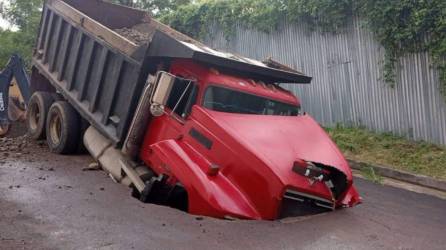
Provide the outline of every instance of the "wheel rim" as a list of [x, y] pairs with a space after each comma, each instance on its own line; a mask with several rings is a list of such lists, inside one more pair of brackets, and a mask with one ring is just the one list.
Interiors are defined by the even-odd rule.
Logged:
[[50, 136], [51, 140], [54, 145], [58, 145], [60, 143], [62, 131], [61, 130], [62, 126], [61, 125], [61, 121], [60, 116], [56, 114], [52, 114], [50, 120]]
[[30, 117], [29, 121], [29, 125], [31, 129], [32, 130], [36, 130], [40, 121], [41, 117], [41, 113], [37, 104], [35, 103], [33, 103], [29, 108]]

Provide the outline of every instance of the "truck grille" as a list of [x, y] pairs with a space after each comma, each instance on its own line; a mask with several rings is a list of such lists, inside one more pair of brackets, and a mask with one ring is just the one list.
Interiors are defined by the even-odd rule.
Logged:
[[285, 199], [289, 199], [305, 203], [310, 203], [320, 207], [326, 208], [332, 210], [336, 209], [335, 208], [335, 203], [332, 201], [322, 198], [308, 194], [289, 189], [285, 191], [284, 197]]

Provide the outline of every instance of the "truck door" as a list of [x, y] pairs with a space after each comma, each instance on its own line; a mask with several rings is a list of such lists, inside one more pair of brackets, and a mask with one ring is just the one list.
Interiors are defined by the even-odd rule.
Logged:
[[177, 78], [175, 81], [170, 94], [168, 98], [165, 110], [166, 114], [162, 116], [153, 118], [148, 130], [149, 131], [145, 141], [152, 144], [162, 140], [178, 138], [177, 137], [182, 133], [183, 127], [187, 120], [187, 118], [190, 114], [192, 107], [196, 102], [198, 91], [198, 87], [195, 81], [182, 78]]

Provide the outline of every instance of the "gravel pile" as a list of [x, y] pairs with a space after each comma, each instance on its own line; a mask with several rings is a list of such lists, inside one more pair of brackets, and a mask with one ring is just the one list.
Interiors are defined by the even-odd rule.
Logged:
[[116, 29], [115, 32], [116, 32], [122, 36], [126, 37], [128, 39], [138, 45], [140, 45], [149, 40], [149, 35], [141, 32], [133, 28], [123, 28], [121, 29]]

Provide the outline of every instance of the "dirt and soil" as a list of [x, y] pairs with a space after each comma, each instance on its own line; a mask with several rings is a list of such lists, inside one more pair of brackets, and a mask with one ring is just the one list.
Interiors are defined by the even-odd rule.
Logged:
[[154, 20], [150, 21], [152, 22], [146, 23], [141, 23], [136, 25], [132, 27], [127, 27], [113, 30], [117, 33], [133, 42], [137, 45], [142, 45], [143, 43], [147, 43], [152, 36], [155, 31], [158, 30], [178, 40], [190, 43], [200, 47], [205, 45], [173, 29], [168, 26], [158, 22]]
[[10, 125], [10, 128], [7, 134], [0, 138], [0, 164], [2, 164], [3, 160], [13, 155], [21, 157], [20, 156], [24, 154], [28, 154], [27, 146], [29, 142], [29, 140], [26, 134], [26, 125], [22, 122], [15, 122]]
[[131, 28], [126, 28], [116, 29], [115, 32], [128, 39], [137, 45], [141, 45], [144, 43], [148, 42], [149, 38], [149, 34], [141, 32], [142, 31], [138, 30], [138, 27], [133, 27]]
[[354, 180], [365, 202], [354, 208], [321, 214], [315, 216], [286, 218], [280, 221], [229, 221], [191, 215], [171, 208], [142, 203], [130, 197], [130, 190], [122, 185], [115, 183], [103, 171], [82, 171], [94, 161], [88, 155], [64, 156], [51, 154], [43, 142], [33, 142], [24, 136], [13, 139], [2, 140], [0, 144], [10, 150], [0, 153], [0, 249], [185, 249], [402, 249], [444, 249], [446, 242], [444, 235], [446, 220], [446, 200], [387, 186], [377, 185], [361, 179]]
[[3, 137], [6, 138], [15, 138], [25, 136], [27, 131], [26, 124], [23, 122], [12, 122], [10, 125], [10, 127], [8, 133]]

